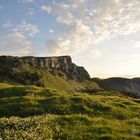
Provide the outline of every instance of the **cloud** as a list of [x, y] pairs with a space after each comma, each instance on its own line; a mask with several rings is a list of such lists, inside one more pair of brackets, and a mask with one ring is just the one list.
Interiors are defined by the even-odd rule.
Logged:
[[30, 16], [34, 16], [36, 14], [32, 11], [28, 11], [30, 12], [28, 13]]
[[0, 36], [0, 43], [1, 41], [0, 50], [0, 55], [14, 55], [18, 56], [25, 55], [33, 54], [34, 53], [33, 48], [33, 47], [32, 43], [28, 40], [27, 40], [25, 36], [24, 36], [20, 33], [18, 32], [14, 32], [16, 33], [9, 34], [5, 36]]
[[31, 23], [27, 23], [24, 21], [20, 24], [14, 24], [10, 21], [7, 21], [4, 25], [3, 23], [3, 27], [13, 32], [14, 30], [14, 32], [18, 32], [24, 35], [29, 37], [33, 37], [38, 34], [40, 33], [40, 31], [37, 25]]
[[99, 50], [93, 50], [95, 51], [92, 51], [89, 53], [89, 57], [96, 59], [102, 56], [103, 55], [101, 51]]
[[75, 54], [82, 51], [86, 49], [86, 45], [87, 47], [92, 44], [93, 33], [90, 31], [89, 27], [82, 24], [82, 22], [81, 22], [77, 23], [77, 24], [72, 31], [72, 28], [67, 29], [67, 34], [68, 32], [67, 36], [64, 37], [66, 38], [58, 38], [51, 40], [47, 40], [46, 44], [47, 46], [47, 50], [48, 54], [52, 55], [69, 54]]
[[49, 13], [51, 13], [52, 9], [50, 6], [42, 6], [41, 9]]
[[36, 25], [29, 23], [23, 22], [22, 24], [16, 25], [16, 28], [15, 26], [14, 30], [29, 36], [32, 37], [39, 33], [40, 33], [40, 31], [37, 25]]
[[26, 3], [31, 3], [35, 1], [33, 0], [22, 0], [22, 2], [28, 4]]
[[54, 39], [50, 39], [46, 41], [46, 46], [48, 53], [53, 54], [57, 54], [62, 55], [60, 54], [75, 53], [79, 53], [87, 48], [107, 39], [110, 39], [119, 35], [126, 35], [130, 34], [134, 32], [140, 31], [140, 19], [139, 21], [140, 13], [140, 1], [138, 0], [104, 0], [104, 2], [101, 0], [91, 0], [78, 0], [74, 0], [68, 1], [60, 0], [58, 3], [55, 1], [50, 4], [43, 5], [41, 8], [48, 13], [56, 16], [56, 19], [60, 26], [58, 27], [60, 27], [57, 33], [56, 33], [58, 36], [55, 35]]
[[53, 29], [49, 29], [50, 34], [51, 33], [54, 33], [54, 30]]
[[6, 21], [3, 25], [3, 28], [12, 28], [13, 26], [12, 22], [10, 20]]
[[136, 41], [134, 45], [135, 48], [140, 48], [140, 41]]

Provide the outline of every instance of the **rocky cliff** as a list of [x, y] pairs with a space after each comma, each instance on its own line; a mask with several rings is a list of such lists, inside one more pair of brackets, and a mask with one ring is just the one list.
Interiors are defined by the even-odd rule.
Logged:
[[94, 81], [100, 85], [102, 87], [108, 90], [111, 90], [120, 91], [132, 96], [136, 97], [140, 97], [140, 78], [127, 79], [127, 78], [114, 77], [114, 78], [103, 79], [93, 78], [93, 82]]
[[[16, 76], [16, 73], [14, 73], [14, 69], [16, 70], [22, 68], [26, 66], [27, 68], [27, 65], [29, 70], [29, 67], [36, 68], [41, 68], [46, 70], [52, 74], [54, 75], [58, 75], [64, 79], [68, 79], [73, 80], [78, 82], [82, 82], [86, 80], [90, 79], [90, 77], [88, 73], [85, 69], [84, 67], [77, 66], [77, 65], [73, 63], [70, 56], [66, 56], [52, 57], [30, 57], [32, 56], [26, 57], [22, 57], [4, 56], [0, 56], [0, 77], [5, 76], [11, 77], [10, 76], [13, 72]], [[13, 75], [12, 77], [14, 77]]]

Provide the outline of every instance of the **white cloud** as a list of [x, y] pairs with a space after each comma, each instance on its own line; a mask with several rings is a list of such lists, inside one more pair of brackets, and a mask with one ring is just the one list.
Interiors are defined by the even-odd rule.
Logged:
[[58, 38], [51, 40], [47, 40], [46, 44], [47, 46], [47, 50], [48, 54], [53, 55], [71, 54], [75, 54], [81, 52], [86, 49], [86, 45], [87, 47], [92, 44], [93, 33], [92, 32], [89, 28], [89, 27], [82, 24], [82, 22], [78, 22], [75, 28], [71, 31], [71, 27], [69, 32], [67, 29], [67, 36], [64, 37], [66, 38]]
[[95, 51], [91, 51], [89, 54], [89, 57], [96, 59], [103, 55], [101, 51], [99, 50], [93, 50]]
[[0, 36], [0, 43], [1, 41], [0, 50], [0, 55], [14, 55], [18, 56], [23, 55], [28, 55], [33, 53], [34, 52], [33, 50], [33, 46], [31, 42], [24, 37], [21, 33], [15, 32], [16, 33], [9, 34], [5, 36]]
[[[84, 50], [89, 47], [107, 39], [110, 39], [119, 35], [126, 35], [130, 34], [134, 32], [140, 31], [140, 19], [139, 21], [140, 13], [140, 1], [138, 0], [105, 0], [104, 2], [101, 0], [91, 0], [78, 0], [74, 1], [76, 0], [66, 1], [62, 0], [58, 3], [56, 2], [52, 2], [52, 4], [47, 4], [42, 6], [42, 10], [55, 15], [58, 18], [56, 18], [60, 25], [60, 30], [56, 33], [58, 36], [51, 40], [47, 40], [46, 45], [48, 53], [60, 53], [58, 54], [67, 53], [78, 53]], [[61, 36], [61, 40], [57, 39]], [[77, 28], [80, 28], [80, 33]], [[85, 28], [87, 29], [83, 29], [83, 27]], [[69, 39], [69, 43], [67, 42]]]
[[140, 48], [140, 41], [136, 41], [134, 45], [135, 48]]
[[14, 30], [22, 33], [26, 35], [29, 35], [31, 37], [35, 36], [36, 34], [40, 33], [40, 31], [37, 25], [36, 25], [29, 23], [23, 22], [22, 24], [16, 25], [16, 28], [15, 26]]
[[42, 6], [41, 9], [49, 13], [51, 13], [52, 9], [50, 6]]
[[28, 11], [30, 12], [28, 13], [30, 16], [34, 16], [36, 14], [32, 11]]
[[120, 2], [120, 0], [115, 0], [116, 3]]
[[30, 3], [34, 2], [34, 0], [22, 0], [23, 3]]
[[12, 28], [13, 26], [12, 22], [9, 20], [7, 21], [3, 24], [4, 29], [5, 28]]
[[51, 33], [54, 33], [54, 30], [53, 29], [49, 29], [50, 34]]
[[3, 24], [3, 27], [13, 32], [14, 30], [14, 32], [18, 32], [24, 35], [29, 37], [33, 37], [38, 34], [40, 33], [40, 31], [37, 25], [31, 23], [27, 23], [24, 21], [20, 24], [14, 24], [10, 21], [7, 21], [7, 22]]

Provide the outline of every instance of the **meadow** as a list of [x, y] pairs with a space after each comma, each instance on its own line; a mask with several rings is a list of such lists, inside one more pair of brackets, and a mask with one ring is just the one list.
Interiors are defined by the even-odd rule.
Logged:
[[44, 87], [39, 87], [31, 85], [30, 86], [26, 86], [12, 82], [6, 81], [0, 82], [0, 138], [3, 140], [21, 140], [25, 139], [30, 140], [34, 139], [35, 140], [57, 139], [68, 140], [105, 140], [140, 140], [140, 99], [130, 97], [118, 92], [112, 91], [99, 91], [95, 93], [90, 93], [74, 91], [62, 91], [55, 89]]

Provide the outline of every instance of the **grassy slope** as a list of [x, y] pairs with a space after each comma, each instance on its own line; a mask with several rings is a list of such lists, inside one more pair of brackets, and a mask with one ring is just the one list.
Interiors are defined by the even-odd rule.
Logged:
[[34, 67], [27, 65], [29, 64], [22, 65], [22, 67], [16, 67], [12, 68], [12, 66], [7, 64], [6, 66], [5, 64], [5, 68], [0, 68], [0, 70], [2, 73], [0, 76], [1, 79], [3, 74], [3, 78], [5, 78], [8, 74], [8, 79], [14, 80], [19, 83], [21, 83], [27, 85], [36, 85], [43, 86], [54, 89], [54, 88], [60, 90], [70, 90], [77, 87], [80, 88], [84, 87], [80, 84], [71, 80], [65, 80], [61, 78], [57, 75], [50, 74], [46, 69], [39, 67]]
[[0, 121], [0, 138], [8, 140], [11, 139], [17, 140], [15, 139], [22, 140], [24, 139], [29, 140], [45, 140], [49, 139], [58, 140], [58, 139], [63, 140], [112, 140], [139, 140], [140, 136], [140, 119], [138, 118], [129, 119], [125, 120], [109, 119], [104, 118], [104, 116], [100, 117], [91, 117], [86, 115], [82, 115], [78, 114], [80, 115], [48, 115], [36, 116], [22, 119], [24, 118], [13, 117], [8, 119], [6, 118], [1, 118]]
[[[35, 115], [48, 114], [40, 116], [25, 118], [19, 118], [15, 117], [9, 118], [0, 118], [0, 137], [4, 139], [12, 138], [15, 139], [42, 139], [50, 138], [57, 139], [84, 139], [115, 140], [136, 140], [140, 139], [140, 99], [136, 99], [122, 95], [121, 93], [104, 91], [92, 94], [76, 92], [72, 91], [70, 92], [62, 90], [47, 88], [32, 86], [25, 86], [15, 83], [7, 81], [9, 82], [0, 82], [0, 117], [20, 116], [23, 117]], [[83, 83], [88, 86], [90, 83]]]
[[[93, 87], [99, 89], [99, 87], [96, 83], [87, 81], [83, 83], [76, 82], [72, 80], [68, 80], [66, 74], [65, 75], [62, 71], [61, 74], [61, 75], [66, 78], [62, 78], [58, 75], [54, 75], [49, 72], [45, 69], [40, 67], [34, 67], [27, 64], [24, 64], [20, 67], [13, 67], [12, 64], [6, 64], [5, 67], [1, 67], [0, 69], [1, 75], [0, 73], [0, 78], [4, 77], [3, 78], [3, 79], [7, 77], [8, 77], [8, 79], [14, 80], [18, 83], [20, 83], [26, 85], [35, 85], [50, 88], [52, 89], [56, 89], [60, 91], [72, 90], [75, 89], [82, 89], [86, 86], [87, 87]], [[1, 84], [2, 84], [3, 80], [0, 79]], [[7, 83], [9, 84], [9, 80]], [[0, 86], [1, 88], [2, 86], [0, 84]], [[11, 81], [10, 84], [12, 84]]]
[[[120, 93], [116, 92], [108, 92], [104, 91], [95, 93], [97, 94], [92, 94], [76, 92], [61, 91], [53, 89], [46, 88], [33, 86], [27, 86], [15, 85], [3, 83], [2, 86], [0, 90], [0, 116], [21, 116], [26, 117], [26, 116], [42, 114], [46, 113], [59, 114], [73, 114], [77, 113], [86, 114], [93, 116], [97, 116], [104, 115], [104, 117], [114, 118], [121, 119], [136, 117], [140, 117], [140, 104], [139, 106], [140, 99], [136, 99], [121, 95]], [[4, 87], [5, 84], [5, 89]]]
[[81, 88], [82, 87], [81, 84], [78, 83], [74, 81], [70, 80], [65, 80], [56, 75], [56, 76], [51, 74], [46, 70], [41, 70], [40, 68], [40, 72], [44, 75], [43, 76], [41, 80], [44, 82], [44, 86], [52, 89], [57, 89], [61, 91], [64, 90], [69, 90], [77, 87]]

